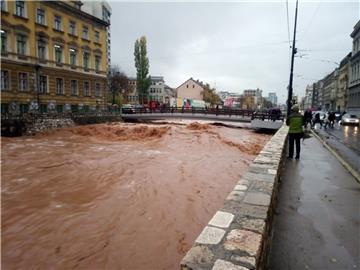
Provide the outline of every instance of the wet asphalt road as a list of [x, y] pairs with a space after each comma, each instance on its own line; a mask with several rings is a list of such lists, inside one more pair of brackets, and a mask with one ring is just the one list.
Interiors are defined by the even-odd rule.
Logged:
[[358, 126], [341, 126], [337, 124], [333, 128], [321, 129], [317, 125], [315, 128], [315, 132], [322, 137], [322, 139], [346, 161], [352, 168], [360, 174], [360, 131]]
[[344, 144], [348, 147], [356, 152], [360, 155], [360, 127], [358, 126], [347, 126], [349, 125], [343, 126], [335, 123], [334, 128], [327, 128], [326, 131], [328, 133], [335, 137], [340, 142]]
[[327, 270], [360, 269], [360, 185], [322, 145], [316, 138], [310, 138], [301, 143], [302, 151], [300, 161], [288, 160], [282, 177], [278, 200], [278, 205], [273, 226], [273, 237], [268, 268], [272, 270], [322, 269]]

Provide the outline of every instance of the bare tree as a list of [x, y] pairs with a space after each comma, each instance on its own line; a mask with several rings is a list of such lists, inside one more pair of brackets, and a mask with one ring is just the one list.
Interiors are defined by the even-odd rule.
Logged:
[[108, 88], [112, 98], [112, 104], [116, 104], [116, 97], [120, 95], [125, 95], [128, 93], [129, 89], [129, 81], [127, 76], [124, 72], [120, 71], [120, 68], [116, 65], [111, 67], [109, 72], [108, 75]]

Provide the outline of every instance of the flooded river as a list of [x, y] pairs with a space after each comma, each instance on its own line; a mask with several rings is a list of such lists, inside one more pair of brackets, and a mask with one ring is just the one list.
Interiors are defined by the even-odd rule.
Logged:
[[251, 161], [270, 137], [245, 129], [203, 125], [194, 123], [189, 125], [163, 125], [103, 124], [70, 128], [32, 137], [2, 138], [2, 214], [2, 269], [178, 269], [179, 262], [203, 228], [223, 202]]

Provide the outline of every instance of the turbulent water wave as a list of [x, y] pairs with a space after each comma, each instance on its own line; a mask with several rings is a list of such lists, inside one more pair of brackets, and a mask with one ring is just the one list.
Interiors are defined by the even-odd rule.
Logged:
[[200, 231], [220, 206], [250, 162], [271, 136], [258, 134], [251, 131], [196, 123], [182, 126], [176, 125], [142, 125], [118, 123], [82, 126], [57, 130], [31, 137], [15, 138], [6, 138], [2, 140], [2, 262], [4, 269], [66, 269], [70, 268], [91, 269], [177, 269], [179, 261], [190, 247]]

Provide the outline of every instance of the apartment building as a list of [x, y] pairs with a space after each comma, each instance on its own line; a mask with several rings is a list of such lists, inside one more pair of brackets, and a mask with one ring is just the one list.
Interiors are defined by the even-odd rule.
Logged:
[[[162, 76], [150, 76], [151, 81], [151, 85], [148, 89], [148, 98], [145, 100], [152, 101], [156, 101], [160, 103], [164, 103], [166, 98], [167, 94], [165, 91], [165, 86], [164, 77]], [[136, 78], [130, 76], [129, 80], [130, 90], [128, 94], [127, 94], [125, 98], [126, 98], [125, 102], [129, 104], [137, 104], [141, 103], [137, 89], [136, 84]]]
[[82, 11], [82, 1], [1, 1], [1, 107], [2, 113], [24, 113], [30, 110], [37, 110], [41, 112], [58, 111], [79, 111], [100, 110], [104, 108], [106, 103], [107, 45], [107, 28], [110, 23]]
[[108, 23], [108, 25], [106, 28], [106, 55], [108, 70], [110, 70], [111, 64], [111, 40], [110, 23], [112, 11], [111, 7], [107, 1], [101, 0], [98, 0], [94, 1], [83, 1], [82, 9], [83, 11], [92, 15]]
[[349, 112], [360, 115], [360, 20], [354, 27], [353, 31], [350, 36], [353, 38], [353, 47], [352, 51], [350, 67], [349, 76], [349, 80], [348, 101], [347, 108]]

